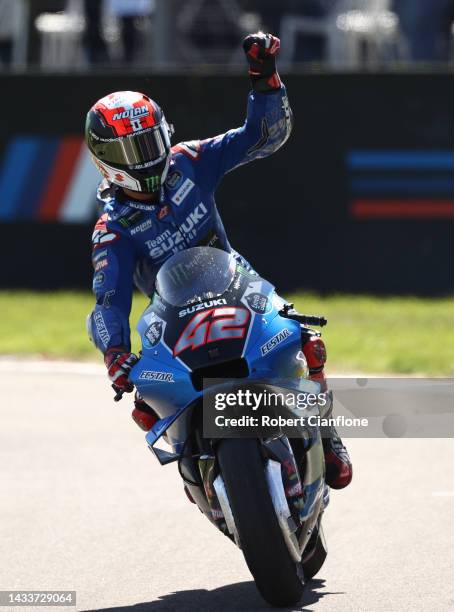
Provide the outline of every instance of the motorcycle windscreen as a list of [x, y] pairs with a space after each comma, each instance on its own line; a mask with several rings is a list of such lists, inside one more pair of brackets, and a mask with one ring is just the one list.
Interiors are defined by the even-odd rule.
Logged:
[[215, 248], [207, 247], [195, 247], [178, 252], [166, 261], [157, 274], [156, 283], [156, 290], [162, 299], [172, 306], [181, 307], [215, 298], [224, 294], [230, 286], [235, 276], [236, 262], [232, 254]]

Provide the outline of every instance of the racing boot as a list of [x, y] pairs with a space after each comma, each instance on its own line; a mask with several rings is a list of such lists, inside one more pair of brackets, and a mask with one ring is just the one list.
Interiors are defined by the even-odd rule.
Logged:
[[159, 419], [155, 412], [146, 403], [142, 398], [138, 392], [136, 392], [134, 400], [134, 408], [131, 415], [136, 424], [144, 431], [148, 432], [155, 424]]
[[322, 443], [324, 451], [325, 463], [326, 468], [325, 481], [332, 489], [342, 489], [349, 485], [352, 479], [353, 471], [351, 461], [347, 450], [334, 425], [325, 427], [321, 427]]
[[[326, 468], [325, 482], [333, 489], [343, 489], [351, 482], [353, 473], [351, 461], [347, 450], [334, 425], [320, 427], [324, 452]], [[309, 378], [320, 385], [321, 392], [327, 392], [327, 384], [324, 371], [324, 367], [327, 357], [325, 345], [318, 332], [302, 327], [302, 350], [305, 356], [309, 370]], [[330, 418], [333, 410], [332, 394], [329, 392], [330, 400], [321, 418]]]

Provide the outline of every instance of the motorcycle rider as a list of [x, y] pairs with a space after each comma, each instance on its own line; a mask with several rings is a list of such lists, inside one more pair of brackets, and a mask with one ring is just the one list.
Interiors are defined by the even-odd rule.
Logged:
[[[248, 264], [230, 246], [214, 200], [214, 193], [219, 182], [227, 172], [250, 161], [268, 156], [278, 150], [289, 138], [292, 126], [292, 116], [285, 89], [276, 70], [276, 58], [281, 43], [277, 37], [259, 32], [246, 37], [243, 44], [248, 62], [252, 89], [248, 101], [247, 119], [243, 126], [213, 138], [180, 143], [172, 147], [170, 141], [174, 127], [168, 124], [160, 107], [146, 95], [135, 92], [115, 92], [99, 100], [88, 112], [86, 126], [86, 140], [94, 161], [104, 178], [98, 189], [98, 198], [104, 206], [104, 213], [97, 222], [92, 236], [93, 248], [92, 260], [94, 269], [93, 289], [97, 304], [88, 319], [89, 334], [103, 354], [109, 377], [116, 390], [130, 392], [134, 389], [127, 376], [138, 358], [131, 352], [129, 319], [134, 284], [149, 297], [153, 294], [155, 274], [165, 260], [179, 250], [195, 246], [206, 245], [232, 252], [248, 268]], [[343, 488], [351, 482], [352, 468], [347, 451], [334, 428], [330, 428], [323, 440], [327, 470], [326, 481], [332, 488]], [[320, 337], [310, 330], [302, 329], [302, 346], [312, 378], [324, 384], [325, 346]], [[156, 413], [136, 394], [132, 417], [141, 428], [148, 431], [157, 420]]]

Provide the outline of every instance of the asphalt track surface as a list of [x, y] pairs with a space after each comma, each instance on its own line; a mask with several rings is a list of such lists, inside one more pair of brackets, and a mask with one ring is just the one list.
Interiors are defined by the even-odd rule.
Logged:
[[[270, 610], [260, 599], [240, 551], [221, 535], [185, 497], [175, 466], [161, 467], [146, 447], [143, 434], [129, 418], [130, 398], [115, 405], [102, 369], [85, 366], [0, 363], [0, 590], [77, 590], [77, 610], [115, 610], [119, 612], [167, 611]], [[303, 603], [292, 610], [341, 611], [454, 610], [454, 445], [451, 439], [428, 440], [352, 439], [348, 445], [355, 465], [354, 481], [348, 489], [333, 493], [324, 521], [330, 554], [319, 575], [307, 587]]]

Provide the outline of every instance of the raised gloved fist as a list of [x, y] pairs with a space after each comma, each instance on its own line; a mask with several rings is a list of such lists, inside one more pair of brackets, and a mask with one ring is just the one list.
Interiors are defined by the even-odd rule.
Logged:
[[275, 90], [281, 88], [281, 82], [276, 69], [276, 57], [280, 48], [280, 39], [270, 34], [266, 34], [262, 32], [249, 35], [243, 40], [243, 47], [249, 63], [249, 73], [253, 87], [255, 91], [263, 92]]
[[108, 371], [108, 376], [113, 385], [115, 391], [132, 392], [134, 388], [133, 384], [129, 380], [129, 375], [132, 368], [139, 360], [136, 355], [127, 351], [121, 347], [115, 347], [108, 349], [104, 356], [104, 361]]

